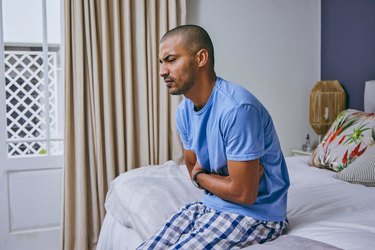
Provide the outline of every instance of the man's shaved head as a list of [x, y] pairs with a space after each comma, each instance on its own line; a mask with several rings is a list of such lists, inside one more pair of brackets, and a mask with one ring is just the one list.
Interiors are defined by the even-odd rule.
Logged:
[[183, 25], [175, 28], [167, 32], [161, 39], [160, 44], [166, 40], [171, 37], [176, 36], [180, 36], [185, 45], [187, 50], [191, 52], [192, 54], [195, 53], [201, 49], [207, 50], [209, 57], [209, 61], [213, 69], [214, 67], [214, 51], [212, 42], [207, 32], [202, 27], [195, 25]]

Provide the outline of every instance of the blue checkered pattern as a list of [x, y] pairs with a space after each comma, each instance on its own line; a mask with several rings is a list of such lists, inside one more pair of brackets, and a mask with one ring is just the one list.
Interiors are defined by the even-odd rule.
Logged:
[[156, 234], [136, 249], [150, 249], [154, 250], [159, 249], [239, 249], [254, 244], [264, 243], [274, 239], [281, 235], [283, 230], [287, 225], [287, 221], [279, 222], [274, 222], [260, 221], [249, 217], [231, 213], [219, 212], [207, 207], [200, 202], [188, 204], [172, 216]]

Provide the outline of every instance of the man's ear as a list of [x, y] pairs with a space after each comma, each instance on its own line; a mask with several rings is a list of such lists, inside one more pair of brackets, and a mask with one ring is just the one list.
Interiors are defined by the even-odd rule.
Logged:
[[199, 67], [203, 67], [208, 64], [208, 59], [209, 55], [207, 50], [203, 48], [199, 50], [196, 54], [196, 56], [198, 64]]

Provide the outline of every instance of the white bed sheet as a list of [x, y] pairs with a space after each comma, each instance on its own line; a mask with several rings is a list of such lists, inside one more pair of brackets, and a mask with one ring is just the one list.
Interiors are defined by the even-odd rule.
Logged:
[[371, 187], [367, 187], [357, 184], [352, 184], [339, 180], [335, 178], [336, 173], [326, 170], [307, 166], [308, 157], [288, 157], [287, 162], [292, 185], [291, 185], [288, 196], [288, 216], [290, 223], [287, 234], [300, 236], [320, 241], [345, 249], [375, 249], [375, 188]]
[[[339, 180], [335, 178], [335, 173], [330, 171], [311, 167], [307, 164], [308, 157], [301, 156], [297, 157], [286, 157], [291, 183], [288, 196], [288, 217], [290, 225], [286, 233], [289, 235], [299, 236], [319, 241], [344, 249], [375, 249], [375, 188], [366, 187], [358, 184], [352, 184]], [[111, 201], [111, 207], [107, 207], [107, 214], [102, 227], [98, 245], [98, 249], [135, 249], [136, 245], [140, 244], [145, 237], [144, 232], [139, 231], [139, 229], [130, 224], [124, 226], [120, 224], [121, 218], [115, 218], [119, 216], [118, 209], [114, 209], [118, 215], [113, 215], [110, 211], [116, 203], [116, 201], [107, 196], [107, 201]], [[196, 190], [192, 185], [185, 185], [187, 193]], [[166, 204], [165, 200], [159, 203], [159, 207], [155, 208], [162, 210], [164, 206], [171, 206]], [[182, 172], [183, 178], [188, 178], [187, 174]], [[161, 218], [159, 222], [161, 225], [165, 218]], [[121, 180], [117, 179], [115, 183], [121, 183]], [[143, 172], [138, 170], [139, 173]]]
[[109, 213], [107, 213], [103, 222], [101, 229], [99, 240], [97, 246], [97, 250], [101, 249], [102, 250], [133, 250], [137, 248], [142, 242], [140, 235], [133, 229], [122, 225]]

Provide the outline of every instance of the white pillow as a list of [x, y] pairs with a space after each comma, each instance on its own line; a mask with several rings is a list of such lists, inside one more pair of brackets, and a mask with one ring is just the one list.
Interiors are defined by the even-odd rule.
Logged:
[[346, 168], [337, 174], [337, 178], [345, 181], [353, 183], [360, 184], [371, 187], [375, 187], [375, 145], [371, 145], [373, 146], [369, 146], [362, 156], [360, 157]]
[[184, 204], [202, 200], [203, 191], [194, 187], [191, 181], [185, 165], [178, 166], [174, 161], [169, 161], [161, 165], [149, 166], [140, 167], [122, 174], [112, 181], [106, 197], [105, 207], [107, 212], [109, 213], [121, 224], [137, 231], [143, 240], [152, 236], [166, 221], [172, 214], [180, 209]]

